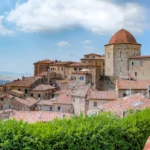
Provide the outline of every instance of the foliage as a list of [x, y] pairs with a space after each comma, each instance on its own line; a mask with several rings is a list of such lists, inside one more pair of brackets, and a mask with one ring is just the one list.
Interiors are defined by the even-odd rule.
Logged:
[[150, 109], [144, 109], [146, 110], [139, 111], [129, 115], [124, 118], [120, 118], [110, 113], [102, 113], [96, 116], [87, 117], [81, 116], [76, 116], [70, 119], [59, 120], [57, 119], [51, 122], [45, 123], [41, 123], [29, 124], [22, 121], [16, 122], [18, 121], [12, 120], [4, 121], [0, 121], [0, 149], [5, 150], [68, 150], [66, 149], [73, 150], [141, 150], [144, 146], [147, 139], [150, 134]]

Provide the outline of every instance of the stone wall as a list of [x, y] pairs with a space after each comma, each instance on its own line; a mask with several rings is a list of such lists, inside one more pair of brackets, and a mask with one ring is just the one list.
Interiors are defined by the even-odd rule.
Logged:
[[150, 57], [148, 58], [141, 58], [137, 59], [139, 58], [134, 59], [130, 59], [129, 62], [129, 72], [132, 78], [143, 80], [149, 80], [150, 78]]
[[105, 74], [106, 76], [123, 77], [128, 76], [129, 72], [129, 57], [134, 56], [139, 56], [141, 53], [141, 45], [127, 44], [117, 44], [113, 45], [106, 45], [105, 48]]

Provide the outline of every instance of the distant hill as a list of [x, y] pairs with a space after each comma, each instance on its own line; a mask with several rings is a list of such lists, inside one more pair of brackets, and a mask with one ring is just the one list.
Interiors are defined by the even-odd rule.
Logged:
[[28, 73], [20, 73], [10, 72], [0, 71], [0, 84], [6, 83], [14, 80], [20, 78], [20, 80], [22, 76], [32, 76], [32, 74]]

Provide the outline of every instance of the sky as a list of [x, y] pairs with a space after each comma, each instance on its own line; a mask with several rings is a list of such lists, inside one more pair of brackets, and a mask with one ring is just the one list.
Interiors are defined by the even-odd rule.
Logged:
[[142, 44], [142, 55], [150, 55], [150, 23], [149, 14], [150, 0], [76, 0], [0, 0], [0, 71], [4, 71], [20, 73], [24, 74], [29, 73], [33, 74], [33, 63], [45, 59], [67, 61], [65, 60], [78, 61], [87, 53], [93, 53], [104, 54], [104, 45], [108, 43], [112, 35], [119, 30], [123, 28], [126, 29], [134, 35], [138, 43]]

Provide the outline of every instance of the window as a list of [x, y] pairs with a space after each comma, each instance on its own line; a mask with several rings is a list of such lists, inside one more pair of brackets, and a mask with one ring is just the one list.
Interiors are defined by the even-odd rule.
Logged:
[[38, 94], [38, 98], [42, 97], [40, 96], [42, 95]]
[[97, 105], [97, 102], [94, 102], [94, 107], [98, 106]]
[[123, 93], [123, 97], [127, 96], [127, 94], [125, 93]]
[[47, 69], [49, 69], [49, 66], [47, 66]]
[[121, 57], [122, 51], [121, 53], [120, 51], [120, 59]]
[[92, 57], [95, 58], [95, 56]]
[[74, 68], [75, 72], [77, 69], [78, 68]]
[[75, 102], [75, 99], [71, 100], [74, 102]]
[[47, 96], [47, 93], [45, 93], [45, 96]]
[[50, 107], [50, 111], [52, 111], [52, 107]]
[[81, 68], [79, 68], [79, 71], [83, 69]]
[[134, 66], [134, 62], [132, 62], [132, 66]]
[[21, 91], [21, 89], [18, 89], [18, 91]]
[[58, 111], [61, 111], [61, 107], [59, 105], [58, 107]]
[[80, 80], [84, 80], [84, 77], [80, 77]]
[[108, 52], [108, 59], [110, 57]]
[[25, 94], [28, 94], [28, 90], [26, 88], [25, 90]]
[[140, 61], [140, 66], [143, 66], [143, 61]]
[[41, 79], [41, 83], [43, 83], [43, 79]]
[[89, 56], [86, 57], [89, 58]]
[[135, 76], [137, 76], [137, 72], [135, 72]]
[[3, 101], [3, 98], [1, 98], [1, 101]]
[[31, 97], [35, 96], [33, 95], [35, 94], [31, 94]]

